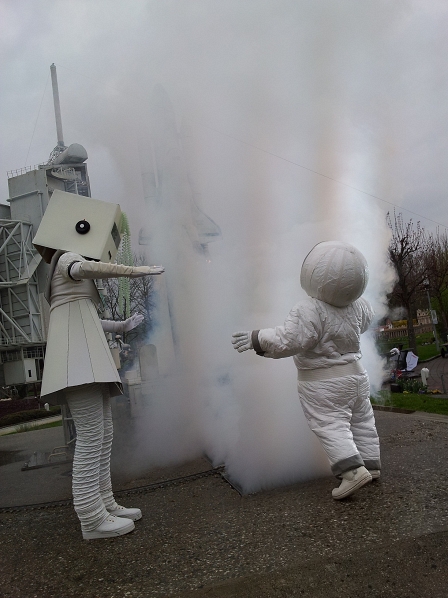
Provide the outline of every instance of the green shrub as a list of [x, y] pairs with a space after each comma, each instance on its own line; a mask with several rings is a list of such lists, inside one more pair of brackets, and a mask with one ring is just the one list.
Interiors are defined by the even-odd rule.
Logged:
[[412, 393], [418, 393], [419, 391], [427, 388], [427, 386], [424, 386], [421, 379], [414, 379], [398, 378], [396, 382], [403, 390]]
[[60, 406], [51, 406], [49, 412], [44, 409], [28, 410], [10, 414], [3, 416], [0, 420], [0, 427], [10, 426], [26, 422], [55, 415], [58, 415], [61, 411]]
[[401, 320], [393, 321], [392, 324], [393, 328], [397, 328], [406, 327], [407, 325], [407, 321], [408, 320], [405, 319]]

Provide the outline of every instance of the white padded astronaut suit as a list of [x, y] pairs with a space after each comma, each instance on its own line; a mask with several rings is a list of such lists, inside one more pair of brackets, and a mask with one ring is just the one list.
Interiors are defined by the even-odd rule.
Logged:
[[[366, 287], [368, 275], [367, 264], [361, 253], [351, 245], [337, 242], [324, 242], [315, 246], [305, 259], [301, 270], [301, 285], [310, 297], [292, 308], [283, 326], [251, 332], [249, 341], [245, 340], [244, 333], [235, 333], [233, 342], [236, 349], [241, 351], [251, 347], [261, 356], [277, 359], [292, 356], [298, 371], [298, 391], [302, 406], [310, 427], [318, 437], [329, 458], [333, 474], [344, 478], [345, 474], [363, 467], [364, 479], [361, 485], [371, 480], [371, 476], [364, 468], [373, 472], [373, 477], [378, 477], [381, 465], [379, 442], [369, 397], [369, 382], [367, 374], [361, 362], [360, 335], [365, 332], [373, 318], [373, 310], [368, 302], [360, 297]], [[334, 498], [342, 498], [346, 496], [337, 496], [333, 490]]]

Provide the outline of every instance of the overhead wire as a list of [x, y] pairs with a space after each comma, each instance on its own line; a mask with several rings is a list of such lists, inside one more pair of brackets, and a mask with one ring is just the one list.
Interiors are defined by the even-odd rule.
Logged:
[[266, 154], [296, 166], [317, 175], [337, 183], [348, 188], [378, 200], [402, 211], [405, 211], [413, 215], [444, 228], [448, 230], [448, 225], [441, 223], [402, 206], [400, 206], [390, 201], [341, 181], [337, 179], [303, 165], [299, 163], [274, 153], [249, 142], [243, 140], [229, 134], [225, 133], [210, 126], [198, 123], [201, 126], [240, 143], [246, 145]]

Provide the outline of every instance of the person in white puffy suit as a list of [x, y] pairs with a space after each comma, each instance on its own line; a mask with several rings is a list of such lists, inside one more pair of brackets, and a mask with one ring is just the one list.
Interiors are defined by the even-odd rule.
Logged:
[[374, 316], [370, 303], [361, 296], [368, 282], [368, 268], [365, 258], [355, 247], [341, 242], [329, 241], [320, 243], [312, 249], [303, 262], [300, 279], [302, 287], [309, 297], [292, 308], [283, 326], [249, 332], [235, 332], [232, 339], [234, 347], [239, 353], [253, 348], [259, 356], [277, 359], [292, 356], [298, 371], [298, 391], [303, 410], [311, 429], [318, 437], [329, 459], [333, 474], [343, 482], [331, 492], [336, 501], [347, 497], [372, 480], [380, 476], [380, 446], [370, 399], [370, 389], [368, 376], [361, 362], [360, 335], [367, 330]]
[[[121, 212], [116, 204], [115, 221], [107, 218], [101, 212], [103, 202], [88, 198], [59, 193], [64, 201], [65, 195], [70, 195], [67, 212], [74, 205], [75, 216], [65, 213], [64, 219], [55, 227], [52, 221], [57, 215], [58, 197], [52, 198], [33, 242], [46, 261], [51, 264], [45, 296], [50, 304], [50, 318], [41, 395], [48, 403], [68, 405], [76, 428], [76, 443], [73, 463], [72, 484], [74, 507], [80, 521], [83, 539], [109, 538], [129, 533], [134, 529], [134, 522], [142, 517], [140, 509], [124, 507], [116, 503], [112, 490], [110, 471], [110, 460], [113, 432], [110, 397], [122, 394], [121, 381], [104, 332], [122, 332], [130, 330], [143, 321], [143, 317], [136, 314], [122, 322], [99, 320], [97, 309], [101, 302], [94, 280], [118, 277], [137, 277], [160, 274], [165, 270], [161, 267], [128, 266], [89, 259], [105, 253], [112, 261], [120, 242], [119, 227]], [[78, 218], [76, 214], [78, 201], [84, 213], [98, 209], [95, 225]], [[104, 237], [106, 249], [93, 250], [88, 235]], [[106, 216], [110, 208], [110, 204], [106, 209]]]

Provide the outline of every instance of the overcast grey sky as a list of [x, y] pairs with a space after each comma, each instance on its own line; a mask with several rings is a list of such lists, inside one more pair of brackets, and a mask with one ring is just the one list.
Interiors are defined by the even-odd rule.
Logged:
[[[127, 204], [122, 195], [132, 195], [136, 203], [141, 195], [137, 152], [138, 136], [151, 88], [158, 83], [167, 89], [179, 120], [187, 120], [198, 143], [220, 144], [232, 151], [242, 141], [278, 156], [269, 158], [269, 167], [276, 171], [277, 189], [294, 186], [295, 194], [319, 192], [318, 176], [290, 163], [296, 163], [448, 226], [446, 206], [448, 117], [447, 108], [448, 4], [442, 0], [362, 0], [127, 0], [2, 0], [0, 5], [1, 89], [0, 202], [8, 197], [6, 171], [45, 161], [56, 142], [49, 68], [54, 61], [58, 68], [65, 143], [81, 142], [88, 150], [93, 196]], [[330, 196], [345, 194], [344, 187], [333, 182], [326, 189]], [[291, 179], [280, 179], [281, 157]], [[359, 202], [378, 201], [358, 193]], [[204, 164], [213, 158], [203, 151]]]

